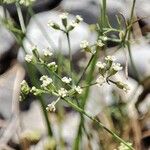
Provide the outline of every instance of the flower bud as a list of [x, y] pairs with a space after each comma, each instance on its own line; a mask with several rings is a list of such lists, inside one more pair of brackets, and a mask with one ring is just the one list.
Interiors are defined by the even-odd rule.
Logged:
[[49, 25], [48, 26], [52, 27], [53, 29], [60, 30], [60, 27], [57, 23], [51, 22], [47, 24]]
[[36, 95], [41, 95], [42, 93], [42, 91], [38, 89], [34, 86], [33, 86], [30, 91], [33, 95], [38, 96]]
[[98, 40], [96, 43], [98, 47], [103, 47], [105, 44], [101, 41], [103, 40]]
[[89, 45], [89, 42], [85, 40], [81, 42], [80, 47], [86, 51], [87, 52], [93, 53], [92, 52], [92, 51]]
[[67, 77], [63, 77], [62, 80], [62, 82], [69, 84], [72, 80], [72, 79]]
[[24, 79], [21, 83], [21, 92], [26, 95], [29, 94], [30, 90], [30, 88], [25, 80]]
[[118, 81], [117, 83], [116, 81], [116, 86], [121, 89], [122, 89], [126, 92], [128, 92], [130, 89], [128, 85], [120, 81]]
[[68, 92], [66, 89], [62, 88], [59, 90], [58, 91], [58, 95], [63, 98], [67, 96]]
[[55, 62], [50, 62], [52, 63], [47, 64], [47, 67], [53, 72], [55, 72], [56, 71], [58, 66], [57, 66]]
[[106, 79], [101, 75], [97, 78], [96, 82], [98, 85], [99, 86], [103, 85], [106, 81]]
[[60, 16], [60, 17], [62, 21], [63, 26], [64, 24], [64, 27], [67, 27], [67, 25], [68, 13], [62, 13]]
[[73, 30], [74, 28], [78, 26], [78, 25], [79, 24], [74, 21], [72, 21], [69, 26], [67, 30], [68, 32]]
[[83, 20], [83, 18], [79, 15], [77, 15], [76, 18], [75, 22], [78, 23], [82, 22]]
[[123, 39], [125, 35], [124, 31], [120, 31], [119, 34], [119, 38], [122, 39]]
[[34, 59], [33, 60], [33, 55], [27, 54], [25, 57], [25, 61], [29, 63], [32, 63]]
[[56, 110], [55, 106], [55, 102], [51, 102], [53, 103], [47, 105], [46, 110], [51, 112], [55, 112]]
[[98, 66], [99, 72], [100, 74], [104, 75], [106, 71], [106, 63], [103, 63], [99, 61], [96, 63], [97, 68]]
[[40, 57], [38, 52], [37, 47], [34, 47], [32, 50], [32, 52], [35, 57], [35, 58], [39, 60], [39, 56]]

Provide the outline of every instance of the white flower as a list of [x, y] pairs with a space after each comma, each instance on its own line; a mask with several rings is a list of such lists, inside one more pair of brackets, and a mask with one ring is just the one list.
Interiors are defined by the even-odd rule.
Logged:
[[62, 82], [67, 83], [67, 84], [71, 82], [72, 80], [72, 79], [67, 77], [63, 77], [62, 80]]
[[55, 112], [56, 111], [55, 102], [51, 102], [53, 103], [47, 105], [46, 110], [51, 112]]
[[58, 16], [62, 19], [67, 19], [68, 17], [68, 13], [63, 13]]
[[100, 37], [102, 41], [107, 41], [109, 39], [105, 36], [102, 36]]
[[119, 71], [123, 69], [123, 68], [120, 63], [114, 63], [113, 62], [112, 67], [115, 71]]
[[41, 87], [45, 88], [46, 87], [52, 83], [54, 81], [52, 79], [45, 75], [41, 77], [40, 80], [41, 82], [42, 80], [42, 84]]
[[52, 62], [47, 64], [48, 67], [57, 66], [56, 63], [57, 62]]
[[42, 93], [41, 92], [41, 91], [34, 86], [33, 86], [30, 91], [32, 93], [36, 96]]
[[85, 40], [80, 43], [80, 47], [83, 49], [87, 48], [89, 45], [88, 41]]
[[130, 87], [126, 84], [120, 81], [116, 82], [117, 87], [124, 90], [126, 92], [128, 92], [130, 89]]
[[48, 26], [53, 27], [54, 27], [54, 22], [50, 22], [49, 21]]
[[64, 98], [65, 97], [67, 96], [67, 90], [63, 88], [62, 88], [59, 90], [58, 91], [59, 96]]
[[96, 82], [99, 86], [103, 85], [106, 81], [106, 79], [101, 75], [97, 78]]
[[104, 45], [105, 44], [101, 42], [103, 41], [99, 40], [95, 43], [100, 47], [103, 47]]
[[98, 61], [96, 64], [97, 67], [101, 69], [104, 69], [106, 67], [106, 63], [101, 63], [103, 62]]
[[21, 85], [21, 91], [22, 93], [27, 95], [30, 91], [30, 88], [28, 84], [25, 80], [23, 80], [20, 85]]
[[33, 58], [33, 55], [30, 55], [28, 53], [25, 57], [25, 61], [29, 62], [28, 63], [32, 62]]
[[48, 26], [54, 28], [52, 29], [60, 30], [60, 26], [58, 24], [51, 21], [48, 23]]
[[51, 71], [56, 71], [58, 66], [57, 66], [55, 62], [50, 62], [52, 63], [48, 63], [47, 66]]
[[83, 20], [83, 18], [79, 15], [77, 15], [76, 18], [77, 22], [82, 22]]
[[33, 86], [30, 91], [32, 92], [36, 90], [36, 88], [37, 87]]
[[130, 87], [126, 84], [125, 83], [123, 89], [126, 93], [127, 92], [130, 90]]
[[52, 56], [54, 54], [48, 50], [44, 50], [44, 55], [45, 57]]
[[28, 83], [24, 80], [23, 80], [20, 85], [23, 86], [27, 84]]
[[70, 26], [74, 28], [78, 26], [78, 23], [74, 21], [71, 21]]
[[80, 86], [75, 86], [75, 88], [74, 88], [77, 93], [80, 94], [84, 91], [83, 90]]
[[113, 56], [108, 55], [108, 56], [105, 57], [105, 60], [109, 61], [113, 61], [112, 62], [116, 60], [117, 59]]

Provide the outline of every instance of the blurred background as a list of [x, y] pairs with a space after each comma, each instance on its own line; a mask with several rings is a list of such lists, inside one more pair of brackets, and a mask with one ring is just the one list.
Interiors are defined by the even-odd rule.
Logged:
[[[8, 149], [13, 150], [40, 150], [57, 149], [64, 149], [71, 150], [77, 133], [80, 120], [80, 115], [67, 106], [60, 107], [59, 111], [48, 115], [54, 135], [56, 139], [52, 138], [48, 139], [44, 116], [39, 101], [34, 96], [29, 95], [25, 101], [19, 102], [20, 83], [24, 78], [31, 84], [29, 73], [32, 74], [32, 67], [29, 71], [24, 61], [25, 53], [14, 36], [15, 30], [10, 30], [6, 24], [0, 22], [0, 150]], [[135, 15], [137, 21], [132, 28], [133, 34], [131, 43], [131, 47], [133, 59], [141, 79], [140, 82], [129, 62], [129, 76], [127, 81], [131, 88], [129, 93], [125, 94], [111, 86], [107, 85], [101, 88], [95, 86], [91, 88], [85, 109], [93, 115], [97, 117], [108, 127], [117, 132], [122, 138], [131, 140], [136, 150], [150, 150], [150, 69], [150, 0], [136, 0]], [[58, 15], [65, 11], [69, 12], [70, 19], [77, 15], [81, 15], [85, 21], [71, 33], [71, 42], [73, 62], [74, 67], [77, 73], [80, 72], [82, 67], [88, 62], [89, 56], [83, 53], [80, 49], [80, 42], [85, 39], [92, 42], [96, 39], [96, 31], [93, 30], [93, 25], [97, 23], [100, 15], [99, 0], [42, 0], [44, 1], [37, 0], [30, 9], [27, 7], [21, 7], [26, 27], [26, 34], [21, 42], [27, 53], [31, 53], [31, 46], [37, 45], [42, 56], [43, 50], [48, 47], [52, 50], [56, 57], [60, 60], [68, 56], [67, 44], [65, 36], [63, 34], [50, 29], [47, 25], [48, 21], [60, 22]], [[89, 120], [85, 120], [86, 128], [88, 135], [83, 135], [80, 150], [96, 150], [103, 149], [112, 150], [117, 147], [110, 136], [105, 135], [105, 133]], [[126, 20], [130, 18], [132, 0], [107, 0], [107, 12], [110, 23], [114, 28], [118, 28], [117, 23], [116, 15], [122, 14]], [[21, 27], [18, 19], [17, 10], [14, 4], [1, 4], [0, 9], [0, 18], [12, 18], [17, 28]], [[126, 50], [115, 51], [117, 43], [109, 42], [107, 52], [114, 55], [122, 65], [126, 66]], [[46, 105], [55, 98], [45, 96], [44, 99]], [[124, 74], [119, 74], [119, 78], [123, 78]], [[112, 32], [112, 36], [119, 36], [113, 34]], [[34, 138], [33, 142], [30, 138]]]

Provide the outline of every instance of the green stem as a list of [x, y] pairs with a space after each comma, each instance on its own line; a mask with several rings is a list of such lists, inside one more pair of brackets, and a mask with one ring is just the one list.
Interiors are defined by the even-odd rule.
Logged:
[[[137, 80], [140, 81], [140, 77], [136, 67], [134, 63], [131, 51], [131, 47], [129, 42], [127, 44], [127, 46], [128, 50], [131, 63], [131, 64], [136, 75]], [[134, 12], [136, 0], [133, 0], [132, 8], [131, 12], [130, 21], [130, 26], [128, 30], [128, 42], [129, 40], [130, 41], [131, 30], [133, 21]]]
[[96, 82], [94, 83], [90, 83], [92, 84], [82, 86], [81, 88], [85, 88], [90, 87], [97, 84]]
[[19, 20], [22, 32], [25, 33], [26, 31], [25, 25], [22, 13], [19, 3], [16, 3], [16, 7]]
[[[88, 66], [88, 68], [91, 64], [91, 66], [86, 79], [87, 84], [88, 84], [90, 85], [92, 81], [93, 77], [93, 73], [95, 69], [95, 65], [97, 60], [98, 52], [98, 48], [95, 54], [96, 55], [93, 55], [90, 61], [88, 62], [90, 62]], [[74, 150], [78, 150], [79, 149], [79, 145], [81, 141], [82, 133], [82, 127], [84, 127], [84, 119], [83, 114], [80, 114], [80, 123], [78, 129], [77, 137], [75, 138], [74, 149]], [[85, 89], [85, 93], [82, 99], [81, 104], [82, 109], [84, 109], [86, 102], [87, 99], [89, 94], [90, 87], [88, 87]]]
[[131, 47], [129, 43], [128, 42], [127, 46], [130, 59], [131, 65], [133, 68], [134, 72], [136, 75], [137, 80], [140, 81], [140, 76], [138, 72], [134, 62], [133, 59], [131, 51]]
[[103, 7], [102, 9], [103, 15], [103, 25], [105, 26], [106, 25], [107, 13], [106, 7], [107, 5], [107, 0], [103, 0], [103, 5], [102, 3]]
[[90, 59], [87, 65], [84, 69], [81, 76], [78, 81], [77, 84], [78, 86], [79, 84], [80, 83], [82, 79], [85, 74], [86, 71], [90, 65], [94, 57], [94, 54], [93, 54]]
[[[72, 65], [72, 58], [71, 45], [69, 33], [68, 32], [66, 33], [68, 45], [69, 50], [69, 54], [70, 66], [70, 77], [72, 78], [72, 70], [73, 72], [72, 68], [73, 70]], [[72, 80], [73, 80], [74, 79], [72, 79]], [[73, 83], [73, 82], [72, 81], [72, 83]]]
[[134, 150], [134, 148], [129, 145], [121, 138], [115, 133], [109, 129], [103, 124], [98, 120], [89, 114], [81, 108], [76, 105], [75, 104], [70, 101], [72, 100], [62, 99], [69, 104], [69, 105], [80, 113], [84, 114], [86, 116], [91, 120], [96, 123], [103, 129], [113, 136], [114, 137], [121, 143], [122, 143], [129, 148], [131, 149], [129, 150]]

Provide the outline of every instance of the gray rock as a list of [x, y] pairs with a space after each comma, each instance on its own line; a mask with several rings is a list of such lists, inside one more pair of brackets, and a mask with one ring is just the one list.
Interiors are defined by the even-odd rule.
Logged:
[[[63, 1], [62, 1], [61, 5], [63, 8], [71, 13], [76, 15], [77, 14], [82, 15], [85, 21], [85, 22], [90, 24], [97, 23], [98, 18], [100, 15], [99, 0], [79, 0], [73, 1], [65, 0]], [[117, 27], [116, 20], [117, 22], [116, 17], [115, 15], [119, 14], [120, 11], [125, 17], [127, 17], [129, 16], [128, 11], [130, 10], [126, 10], [126, 3], [124, 1], [112, 0], [107, 0], [107, 11], [110, 21], [112, 25], [112, 26]]]
[[[0, 56], [5, 52], [12, 46], [15, 41], [15, 40], [12, 34], [2, 25], [1, 20], [0, 22], [0, 34], [1, 32], [0, 37]], [[2, 7], [0, 7], [0, 17], [4, 18], [2, 17], [4, 16]]]
[[[60, 13], [55, 11], [47, 11], [49, 12], [45, 12], [35, 15], [31, 20], [27, 29], [27, 36], [29, 40], [33, 42], [31, 43], [27, 40], [28, 39], [24, 40], [24, 45], [28, 53], [31, 53], [31, 47], [34, 46], [31, 44], [33, 44], [38, 46], [37, 47], [41, 50], [40, 54], [44, 53], [42, 51], [48, 47], [55, 53], [60, 52], [65, 55], [68, 55], [69, 51], [66, 37], [62, 32], [54, 30], [47, 25], [49, 21], [53, 21], [59, 23], [61, 23], [59, 17], [58, 17]], [[77, 27], [70, 33], [71, 45], [72, 50], [72, 54], [76, 53], [80, 47], [79, 46], [81, 41], [87, 39], [85, 40], [89, 40], [91, 39], [91, 35], [87, 24], [86, 23], [82, 23]], [[40, 26], [42, 26], [42, 30], [44, 29], [43, 33], [44, 32], [46, 32], [46, 37], [41, 31]], [[73, 17], [75, 16], [71, 15], [69, 17], [71, 20], [75, 18]]]
[[144, 22], [150, 26], [150, 1], [148, 0], [137, 0], [136, 4], [136, 8], [137, 16], [140, 18], [148, 17], [145, 19], [143, 19]]
[[24, 77], [24, 70], [19, 64], [15, 64], [12, 68], [2, 75], [0, 77], [0, 112], [5, 118], [9, 118], [18, 111], [19, 107], [19, 92], [20, 84]]
[[[150, 67], [150, 46], [147, 42], [142, 39], [142, 40], [135, 44], [131, 45], [131, 52], [133, 60], [137, 69], [137, 70], [141, 76], [142, 78], [143, 79], [148, 76], [149, 76], [150, 72], [149, 65]], [[114, 55], [119, 59], [117, 60], [123, 64], [125, 64], [126, 58], [125, 54], [123, 50], [120, 50]], [[132, 77], [136, 78], [134, 74], [133, 68], [130, 63], [130, 59], [129, 61], [129, 73]]]

